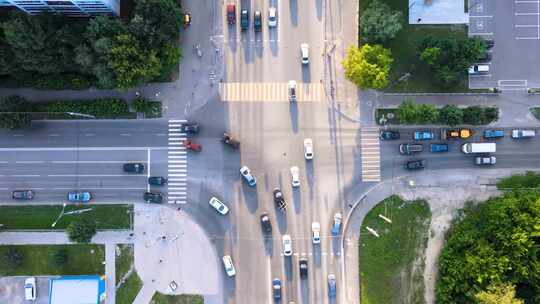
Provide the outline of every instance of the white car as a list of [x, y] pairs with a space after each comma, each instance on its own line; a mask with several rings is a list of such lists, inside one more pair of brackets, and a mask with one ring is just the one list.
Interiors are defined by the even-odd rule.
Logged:
[[235, 276], [236, 272], [235, 269], [231, 256], [227, 255], [226, 255], [222, 257], [223, 263], [226, 272], [229, 277]]
[[36, 300], [37, 295], [36, 288], [36, 281], [35, 277], [30, 277], [25, 280], [24, 288], [25, 296], [26, 301], [27, 300]]
[[288, 97], [290, 102], [296, 102], [296, 81], [294, 80], [289, 80], [288, 85]]
[[304, 140], [304, 152], [305, 158], [306, 160], [310, 160], [313, 159], [314, 154], [313, 153], [313, 142], [311, 138], [307, 138], [305, 139]]
[[290, 236], [291, 235], [286, 234], [282, 236], [283, 250], [284, 257], [285, 256], [291, 256], [292, 254], [292, 240]]
[[240, 170], [241, 175], [243, 176], [248, 183], [249, 186], [254, 187], [255, 187], [256, 183], [256, 179], [255, 178], [251, 173], [250, 169], [246, 166], [243, 166]]
[[221, 214], [224, 215], [228, 213], [229, 209], [228, 207], [217, 198], [216, 197], [212, 197], [209, 201], [209, 204], [217, 211]]
[[275, 7], [269, 7], [268, 12], [268, 26], [271, 27], [276, 27], [277, 25], [277, 11]]
[[318, 244], [321, 242], [320, 237], [320, 223], [318, 222], [313, 222], [311, 226], [312, 230], [312, 240], [313, 244]]
[[301, 46], [301, 58], [302, 64], [309, 64], [309, 45], [306, 43], [302, 43]]
[[299, 168], [296, 166], [294, 166], [290, 168], [291, 175], [292, 179], [292, 186], [295, 187], [299, 187], [300, 185], [299, 172]]
[[468, 71], [470, 75], [481, 74], [488, 73], [490, 69], [489, 70], [489, 65], [485, 64], [479, 64], [471, 66], [470, 66]]

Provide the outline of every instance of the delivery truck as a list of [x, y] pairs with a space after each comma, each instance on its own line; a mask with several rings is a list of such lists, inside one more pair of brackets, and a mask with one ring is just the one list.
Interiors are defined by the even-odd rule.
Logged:
[[462, 152], [467, 154], [480, 153], [495, 153], [496, 151], [496, 143], [466, 143], [462, 145]]

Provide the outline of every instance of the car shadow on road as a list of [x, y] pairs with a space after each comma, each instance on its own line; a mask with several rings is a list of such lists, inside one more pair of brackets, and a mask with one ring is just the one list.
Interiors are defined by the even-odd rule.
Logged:
[[298, 107], [297, 102], [289, 102], [289, 108], [291, 123], [293, 133], [296, 134], [298, 133]]
[[295, 213], [298, 214], [300, 213], [302, 207], [301, 205], [302, 201], [301, 197], [301, 193], [300, 189], [296, 188], [293, 188], [292, 191], [292, 205], [293, 203]]
[[284, 256], [284, 265], [285, 277], [287, 281], [291, 282], [293, 279], [293, 256], [289, 256], [289, 257]]
[[289, 3], [289, 7], [291, 22], [292, 26], [297, 27], [298, 25], [298, 5], [297, 0], [290, 0]]
[[243, 181], [242, 182], [241, 189], [239, 189], [240, 193], [238, 193], [239, 197], [243, 197], [247, 208], [250, 213], [253, 214], [256, 212], [259, 206], [258, 199], [258, 194], [256, 189], [257, 185], [254, 186], [256, 187], [251, 187], [248, 185]]
[[228, 29], [228, 41], [229, 49], [232, 53], [236, 53], [238, 46], [237, 42], [238, 38], [236, 28], [236, 26], [228, 26], [227, 31]]
[[315, 181], [315, 170], [312, 159], [311, 161], [306, 161], [305, 166], [305, 172], [307, 183], [309, 190], [309, 199], [312, 203], [315, 199], [315, 187], [314, 189]]

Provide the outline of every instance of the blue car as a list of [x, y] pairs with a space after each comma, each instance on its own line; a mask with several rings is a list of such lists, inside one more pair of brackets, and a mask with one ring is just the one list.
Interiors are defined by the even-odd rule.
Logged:
[[342, 217], [341, 213], [335, 213], [334, 217], [334, 221], [332, 227], [332, 235], [336, 236], [339, 235], [341, 226], [342, 218]]
[[328, 296], [332, 298], [336, 296], [336, 282], [334, 274], [329, 274], [327, 278], [328, 288]]
[[274, 299], [277, 300], [281, 299], [281, 283], [280, 279], [276, 278], [275, 277], [272, 281], [272, 285], [273, 295]]
[[415, 131], [414, 134], [414, 140], [430, 140], [434, 138], [434, 133], [430, 131], [426, 130], [422, 131]]
[[92, 198], [91, 193], [89, 192], [69, 192], [68, 195], [68, 200], [71, 202], [87, 202], [91, 200]]
[[502, 130], [485, 130], [484, 133], [484, 138], [500, 138], [504, 137], [504, 131]]
[[243, 166], [240, 170], [241, 175], [244, 177], [247, 182], [249, 186], [254, 187], [256, 184], [256, 180], [254, 176], [252, 175], [250, 170], [247, 166]]
[[448, 144], [431, 144], [430, 147], [430, 151], [434, 153], [448, 152], [449, 150]]

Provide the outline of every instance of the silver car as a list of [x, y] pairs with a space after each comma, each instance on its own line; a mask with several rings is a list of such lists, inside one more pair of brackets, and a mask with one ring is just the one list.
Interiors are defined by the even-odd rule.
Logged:
[[224, 215], [228, 213], [229, 209], [228, 207], [217, 198], [216, 197], [212, 197], [209, 201], [209, 204], [217, 211], [221, 214]]

